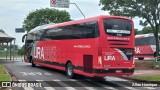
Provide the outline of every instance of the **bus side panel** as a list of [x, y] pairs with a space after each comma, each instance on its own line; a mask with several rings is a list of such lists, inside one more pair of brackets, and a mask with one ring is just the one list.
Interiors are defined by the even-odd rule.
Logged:
[[[85, 71], [88, 73], [88, 72], [92, 72], [92, 68], [97, 66], [93, 63], [97, 62], [98, 46], [96, 42], [94, 42], [98, 40], [98, 38], [94, 39], [90, 39], [78, 40], [57, 40], [39, 41], [35, 46], [34, 51], [33, 53], [35, 61], [38, 62], [37, 64], [46, 66], [47, 63], [50, 68], [50, 65], [58, 66], [59, 67], [63, 67], [63, 70], [65, 70], [65, 68], [67, 61], [70, 61], [74, 67], [75, 69]], [[86, 65], [90, 64], [89, 67]], [[54, 67], [57, 69], [60, 69], [56, 67]], [[92, 56], [93, 57], [88, 57], [88, 56]], [[86, 62], [83, 62], [84, 61]]]
[[154, 55], [156, 46], [154, 45], [148, 45], [144, 46], [135, 46], [135, 57], [138, 58], [154, 58]]

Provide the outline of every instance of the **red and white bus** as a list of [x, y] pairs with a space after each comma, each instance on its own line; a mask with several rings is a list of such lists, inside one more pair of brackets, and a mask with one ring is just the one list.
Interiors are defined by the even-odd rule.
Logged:
[[135, 36], [135, 58], [138, 58], [140, 60], [144, 60], [144, 58], [154, 58], [156, 53], [156, 43], [154, 35], [151, 33], [150, 34], [146, 34], [138, 35]]
[[24, 58], [26, 62], [31, 62], [32, 66], [39, 65], [57, 69], [65, 71], [68, 77], [72, 78], [74, 74], [80, 74], [85, 76], [94, 77], [115, 76], [128, 75], [132, 75], [134, 71], [134, 63], [133, 59], [134, 47], [134, 30], [133, 21], [128, 18], [117, 16], [98, 16], [96, 17], [88, 18], [80, 20], [72, 21], [56, 24], [52, 24], [45, 26], [40, 26], [32, 30], [26, 35], [26, 39], [23, 36], [23, 40], [25, 39], [25, 56]]

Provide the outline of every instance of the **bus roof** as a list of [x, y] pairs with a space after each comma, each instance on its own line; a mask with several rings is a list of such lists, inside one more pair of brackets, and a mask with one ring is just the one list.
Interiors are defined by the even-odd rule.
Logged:
[[135, 38], [140, 38], [147, 37], [154, 36], [153, 33], [148, 33], [150, 34], [146, 34], [136, 35]]
[[[154, 34], [153, 33], [150, 33], [146, 34], [136, 35], [135, 38], [141, 38], [154, 36]], [[160, 36], [160, 32], [158, 35]]]
[[97, 21], [102, 18], [110, 18], [123, 19], [121, 18], [132, 21], [130, 18], [119, 16], [111, 16], [103, 15], [99, 15], [101, 16], [97, 16], [83, 19], [71, 21], [60, 23], [53, 25], [52, 25], [47, 28], [53, 28], [61, 26], [65, 26], [68, 25], [81, 23], [89, 21]]
[[38, 30], [47, 29], [53, 28], [61, 26], [71, 25], [72, 24], [76, 24], [89, 21], [97, 21], [102, 18], [111, 18], [120, 19], [124, 19], [132, 21], [132, 19], [126, 17], [118, 16], [114, 16], [100, 15], [101, 16], [97, 16], [83, 19], [71, 21], [60, 23], [55, 24], [55, 23], [46, 24], [44, 25], [38, 26], [28, 32], [28, 33], [32, 33], [38, 31]]
[[49, 23], [51, 24], [46, 24], [38, 26], [28, 32], [29, 33], [35, 32], [39, 30], [46, 29], [50, 26], [56, 24], [54, 23]]

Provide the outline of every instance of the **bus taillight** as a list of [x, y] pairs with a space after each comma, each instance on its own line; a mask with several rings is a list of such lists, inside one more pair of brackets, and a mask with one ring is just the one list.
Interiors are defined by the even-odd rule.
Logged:
[[101, 65], [102, 65], [102, 57], [100, 56], [98, 56], [98, 64]]

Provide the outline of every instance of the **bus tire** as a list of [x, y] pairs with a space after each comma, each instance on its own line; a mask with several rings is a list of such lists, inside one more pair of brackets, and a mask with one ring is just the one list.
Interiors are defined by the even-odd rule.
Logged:
[[32, 56], [29, 56], [29, 63], [32, 63]]
[[138, 60], [144, 60], [144, 57], [140, 57], [142, 58], [138, 58]]
[[33, 67], [37, 66], [34, 64], [33, 58], [31, 61], [32, 67]]
[[156, 52], [154, 52], [154, 59], [156, 56]]
[[70, 62], [68, 63], [67, 63], [66, 67], [66, 71], [67, 77], [72, 78], [73, 78], [74, 75], [73, 70], [73, 66], [71, 62]]

